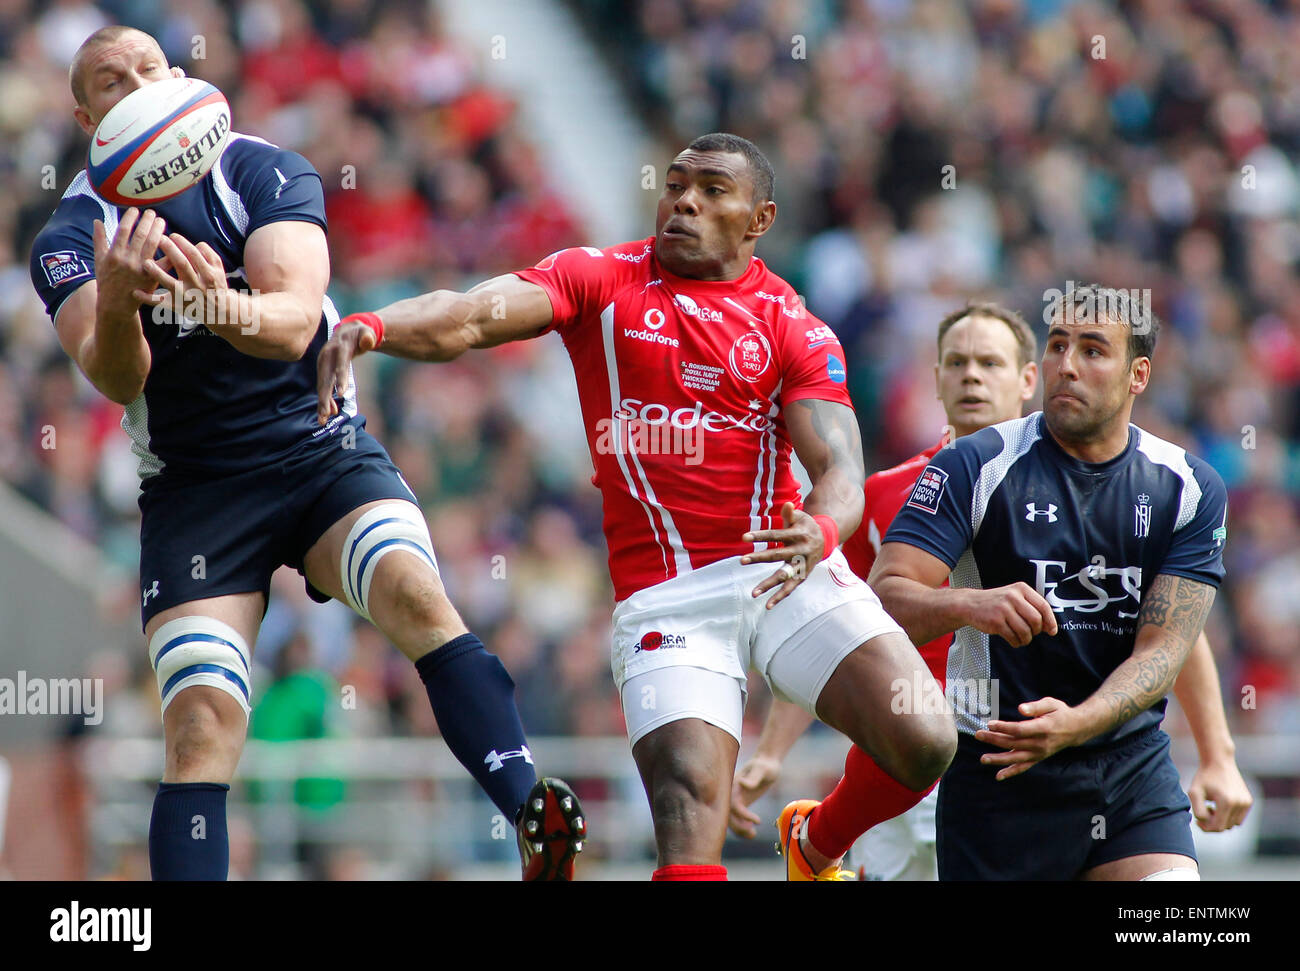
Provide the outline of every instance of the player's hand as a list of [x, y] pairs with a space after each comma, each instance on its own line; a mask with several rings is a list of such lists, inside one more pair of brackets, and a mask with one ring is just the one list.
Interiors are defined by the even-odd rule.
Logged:
[[363, 322], [355, 320], [338, 326], [329, 340], [322, 348], [318, 356], [317, 365], [318, 424], [326, 424], [339, 410], [334, 398], [335, 390], [341, 396], [346, 395], [349, 387], [349, 371], [352, 361], [361, 354], [374, 348], [376, 344], [375, 330]]
[[988, 729], [975, 732], [975, 739], [1009, 750], [1005, 752], [984, 754], [980, 759], [983, 764], [1003, 767], [996, 774], [997, 781], [1004, 781], [1024, 772], [1062, 749], [1083, 741], [1078, 736], [1074, 708], [1051, 696], [1019, 705], [1019, 711], [1027, 720], [1014, 722], [999, 720], [988, 721]]
[[152, 210], [145, 210], [142, 215], [136, 207], [130, 207], [122, 214], [112, 241], [108, 241], [104, 222], [95, 219], [93, 226], [95, 265], [98, 299], [114, 304], [128, 305], [133, 309], [144, 301], [136, 292], [153, 288], [153, 277], [146, 268], [146, 262], [155, 257], [166, 228], [165, 221]]
[[133, 292], [134, 297], [150, 307], [166, 307], [177, 316], [183, 316], [211, 329], [224, 324], [244, 325], [239, 310], [239, 294], [228, 286], [226, 272], [220, 257], [208, 243], [202, 241], [196, 245], [178, 233], [161, 236], [158, 245], [164, 255], [164, 260], [145, 259], [143, 265], [150, 278], [151, 290], [139, 289]]
[[766, 609], [771, 609], [788, 596], [806, 577], [809, 571], [823, 558], [825, 541], [821, 528], [813, 516], [795, 508], [792, 502], [787, 501], [782, 508], [783, 529], [752, 530], [742, 535], [742, 541], [749, 543], [765, 542], [780, 545], [742, 556], [740, 563], [783, 562], [781, 569], [765, 579], [751, 592], [755, 599], [774, 587], [781, 587], [766, 603]]
[[1013, 647], [1025, 647], [1040, 633], [1057, 634], [1058, 628], [1054, 611], [1041, 594], [1024, 582], [1017, 582], [1012, 584], [987, 590], [970, 590], [965, 592], [971, 603], [967, 623], [982, 632], [1000, 637]]
[[1253, 804], [1253, 798], [1234, 760], [1229, 758], [1200, 765], [1188, 789], [1193, 815], [1204, 832], [1223, 832], [1243, 822]]
[[754, 839], [762, 819], [748, 807], [763, 795], [780, 776], [781, 762], [777, 759], [756, 754], [737, 771], [733, 782], [729, 824], [733, 832], [746, 839]]

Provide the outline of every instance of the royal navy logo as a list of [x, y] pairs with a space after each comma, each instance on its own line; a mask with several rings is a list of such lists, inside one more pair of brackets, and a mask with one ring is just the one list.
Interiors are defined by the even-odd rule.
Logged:
[[1149, 535], [1151, 519], [1150, 495], [1143, 493], [1138, 496], [1134, 507], [1135, 523], [1135, 538], [1145, 538]]

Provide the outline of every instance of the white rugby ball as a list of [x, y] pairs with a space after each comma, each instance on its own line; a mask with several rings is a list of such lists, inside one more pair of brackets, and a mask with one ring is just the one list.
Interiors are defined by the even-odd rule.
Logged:
[[91, 137], [87, 168], [88, 178], [97, 193], [112, 204], [124, 206], [157, 204], [172, 198], [198, 183], [211, 169], [228, 143], [231, 125], [229, 105], [220, 91], [208, 82], [183, 76], [149, 83], [132, 92], [110, 109]]

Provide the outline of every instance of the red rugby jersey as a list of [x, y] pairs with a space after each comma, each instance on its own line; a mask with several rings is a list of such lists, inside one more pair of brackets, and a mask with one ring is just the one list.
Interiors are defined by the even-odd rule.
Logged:
[[516, 275], [545, 289], [553, 307], [553, 328], [560, 333], [573, 363], [597, 486], [601, 489], [610, 569], [617, 599], [721, 559], [766, 548], [740, 539], [748, 530], [780, 527], [780, 509], [787, 499], [800, 506], [800, 489], [790, 470], [791, 443], [781, 410], [796, 400], [814, 398], [849, 404], [843, 349], [831, 329], [806, 311], [794, 290], [754, 257], [741, 277], [730, 281], [700, 281], [673, 276], [657, 264], [653, 237], [604, 249], [585, 247], [562, 250]]
[[[911, 493], [919, 475], [943, 445], [943, 441], [898, 465], [871, 475], [865, 483], [865, 506], [861, 526], [841, 545], [844, 554], [854, 572], [866, 580], [874, 564], [883, 539], [891, 523]], [[945, 683], [947, 659], [953, 634], [945, 634], [917, 648], [939, 684]]]

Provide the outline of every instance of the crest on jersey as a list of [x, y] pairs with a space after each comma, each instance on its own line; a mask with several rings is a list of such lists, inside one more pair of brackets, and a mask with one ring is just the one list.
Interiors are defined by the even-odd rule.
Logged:
[[57, 287], [70, 281], [91, 275], [90, 269], [84, 260], [73, 251], [60, 251], [41, 255], [40, 262], [51, 287]]
[[1135, 538], [1145, 538], [1149, 536], [1151, 521], [1151, 513], [1150, 496], [1145, 493], [1139, 495], [1134, 507], [1135, 521]]
[[751, 330], [741, 335], [734, 341], [729, 356], [729, 362], [732, 373], [737, 377], [747, 382], [756, 382], [771, 366], [772, 354], [769, 342], [763, 334]]
[[933, 515], [937, 514], [946, 483], [949, 477], [948, 472], [931, 465], [926, 467], [918, 479], [906, 505], [913, 508], [921, 509]]

